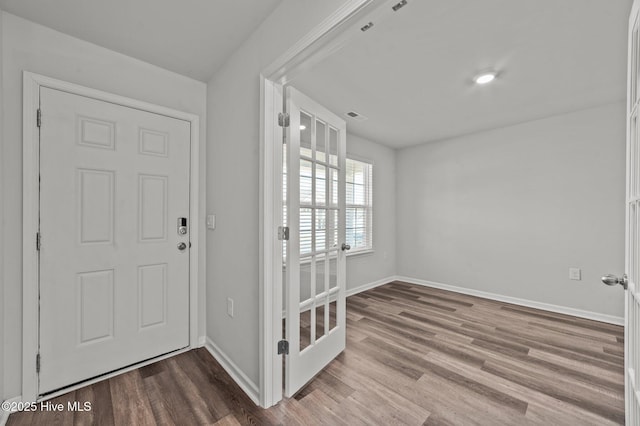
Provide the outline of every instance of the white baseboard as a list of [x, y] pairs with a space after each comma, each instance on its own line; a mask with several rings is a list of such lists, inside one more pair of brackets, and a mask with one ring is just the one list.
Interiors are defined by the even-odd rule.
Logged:
[[208, 337], [206, 337], [206, 342], [204, 346], [231, 377], [258, 407], [259, 405], [259, 387], [250, 379], [243, 372], [219, 347]]
[[518, 305], [568, 315], [597, 321], [617, 325], [624, 325], [624, 318], [610, 315], [567, 307], [539, 302], [507, 296], [451, 285], [424, 280], [410, 277], [398, 276], [396, 280], [418, 285], [446, 290], [454, 292]]
[[[5, 426], [8, 420], [9, 416], [12, 412], [8, 411], [6, 411], [0, 408], [0, 426]], [[18, 397], [11, 398], [4, 401], [4, 402], [13, 403], [19, 402], [23, 401], [21, 396], [16, 396]]]
[[376, 281], [359, 286], [351, 289], [347, 289], [346, 293], [346, 297], [348, 297], [367, 290], [395, 281], [400, 278], [396, 276], [391, 276]]
[[205, 337], [207, 336], [200, 336], [198, 339], [198, 347], [202, 347], [206, 345], [207, 338]]

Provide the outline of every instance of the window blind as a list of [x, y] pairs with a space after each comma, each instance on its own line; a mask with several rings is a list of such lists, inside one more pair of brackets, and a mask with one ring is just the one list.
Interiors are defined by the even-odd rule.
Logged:
[[347, 158], [346, 163], [346, 241], [351, 247], [351, 253], [359, 251], [369, 250], [373, 249], [373, 165], [366, 162]]

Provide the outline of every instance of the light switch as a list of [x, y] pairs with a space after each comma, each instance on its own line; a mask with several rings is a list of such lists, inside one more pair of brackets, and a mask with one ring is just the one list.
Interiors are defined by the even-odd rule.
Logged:
[[215, 215], [211, 214], [207, 216], [206, 224], [208, 229], [212, 230], [215, 229]]
[[569, 268], [569, 278], [572, 280], [581, 280], [581, 269], [577, 268]]
[[231, 298], [227, 298], [227, 312], [228, 316], [233, 318], [234, 314], [234, 300]]

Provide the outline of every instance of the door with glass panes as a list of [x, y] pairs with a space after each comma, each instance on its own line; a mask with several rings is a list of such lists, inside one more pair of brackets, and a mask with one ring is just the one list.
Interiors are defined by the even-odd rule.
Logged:
[[342, 119], [292, 87], [287, 87], [286, 92], [286, 107], [290, 117], [290, 123], [287, 129], [285, 153], [286, 181], [285, 214], [290, 233], [286, 249], [285, 283], [286, 337], [289, 342], [289, 353], [286, 358], [285, 377], [285, 395], [290, 398], [344, 349], [346, 340], [346, 311], [345, 294], [346, 252], [349, 248], [345, 241], [345, 192], [346, 124]]

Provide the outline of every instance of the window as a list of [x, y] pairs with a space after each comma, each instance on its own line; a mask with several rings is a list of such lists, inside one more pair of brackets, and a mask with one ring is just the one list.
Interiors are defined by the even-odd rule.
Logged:
[[372, 232], [372, 216], [373, 212], [372, 197], [372, 187], [373, 183], [372, 174], [373, 165], [369, 163], [348, 158], [346, 161], [346, 241], [351, 247], [351, 253], [373, 249]]
[[[346, 163], [346, 243], [352, 247], [349, 253], [354, 253], [373, 249], [372, 226], [373, 207], [372, 202], [372, 187], [373, 183], [372, 174], [373, 164], [347, 158]], [[301, 256], [311, 252], [311, 220], [310, 216], [301, 210], [300, 219], [301, 237], [300, 246]], [[287, 208], [286, 203], [287, 185], [287, 166], [286, 145], [283, 145], [283, 224], [287, 226]], [[311, 170], [301, 166], [300, 174], [301, 174], [300, 186], [310, 186]], [[283, 257], [286, 258], [286, 251], [287, 245], [285, 240], [283, 244]], [[324, 231], [324, 221], [319, 222], [320, 227], [319, 231]], [[337, 187], [337, 180], [334, 180], [334, 187]], [[318, 180], [324, 180], [324, 177], [317, 177]]]

